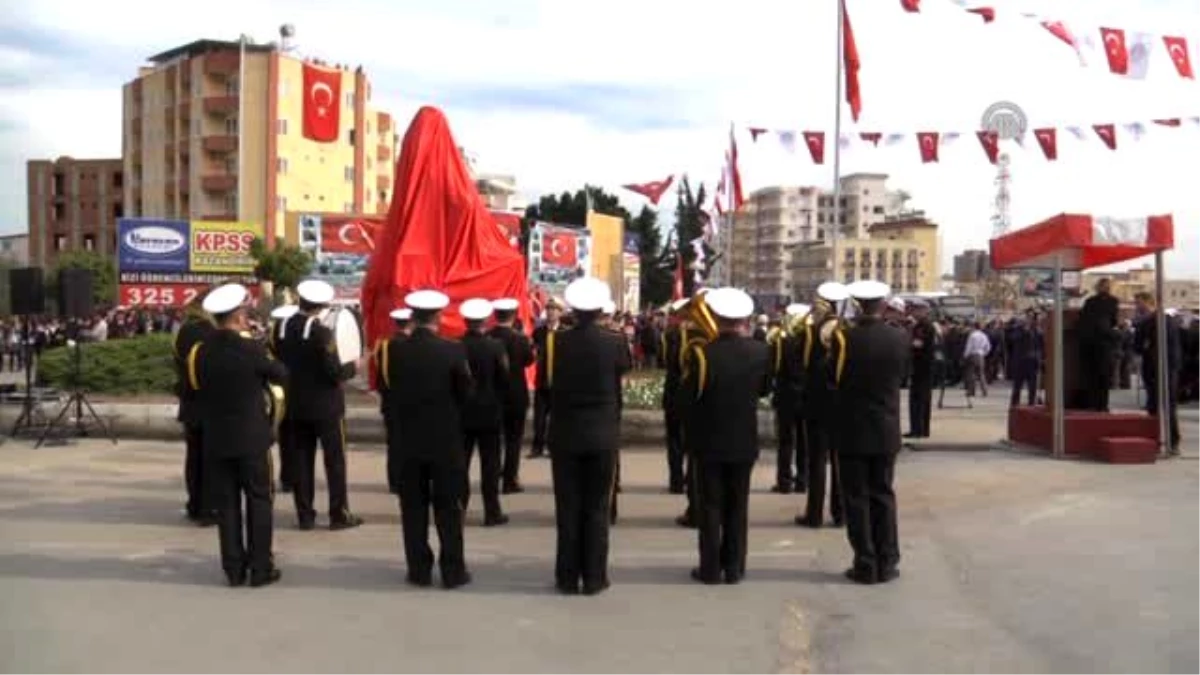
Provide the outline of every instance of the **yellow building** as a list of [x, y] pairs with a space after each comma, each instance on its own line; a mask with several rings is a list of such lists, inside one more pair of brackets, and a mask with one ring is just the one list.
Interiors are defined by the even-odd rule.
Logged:
[[[839, 280], [846, 283], [862, 279], [876, 279], [889, 284], [895, 293], [908, 293], [937, 291], [940, 283], [940, 242], [936, 223], [930, 221], [920, 212], [911, 212], [868, 226], [867, 236], [838, 240], [837, 247]], [[802, 301], [811, 298], [820, 284], [834, 278], [833, 250], [826, 240], [802, 244], [794, 250], [792, 273], [794, 292]]]
[[[123, 151], [126, 215], [192, 220], [221, 220], [265, 223], [268, 242], [284, 235], [286, 211], [385, 213], [388, 207], [398, 139], [390, 116], [371, 107], [371, 85], [362, 69], [314, 63], [340, 72], [339, 134], [335, 142], [317, 143], [302, 136], [304, 98], [303, 61], [280, 50], [277, 46], [201, 40], [150, 57], [148, 65], [123, 90]], [[238, 154], [242, 154], [240, 181]]]

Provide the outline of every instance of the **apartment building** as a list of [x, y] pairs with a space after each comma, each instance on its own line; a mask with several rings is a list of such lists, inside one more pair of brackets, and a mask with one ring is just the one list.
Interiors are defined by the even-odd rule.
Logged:
[[476, 175], [475, 182], [478, 190], [488, 208], [494, 211], [523, 214], [528, 204], [519, 192], [515, 175], [483, 173]]
[[940, 243], [937, 224], [927, 219], [922, 212], [912, 211], [867, 226], [866, 236], [842, 239], [837, 242], [836, 252], [827, 240], [807, 242], [795, 248], [792, 271], [793, 284], [797, 298], [810, 299], [820, 284], [835, 278], [834, 255], [840, 260], [836, 274], [843, 283], [864, 279], [874, 279], [888, 283], [896, 293], [913, 293], [939, 290], [940, 282]]
[[0, 235], [0, 261], [11, 267], [27, 267], [29, 263], [29, 234], [12, 234], [10, 235]]
[[27, 162], [28, 238], [26, 257], [28, 264], [48, 269], [53, 267], [60, 253], [78, 250], [93, 250], [110, 256], [116, 249], [116, 221], [124, 215], [123, 205], [125, 186], [121, 159], [74, 159], [67, 156], [51, 160], [32, 160]]
[[965, 283], [980, 282], [993, 275], [990, 263], [990, 254], [986, 251], [978, 249], [968, 249], [953, 257], [953, 280], [958, 283]]
[[[1155, 293], [1155, 273], [1152, 265], [1143, 266], [1122, 271], [1088, 271], [1083, 274], [1083, 292], [1089, 294], [1093, 292], [1096, 282], [1103, 278], [1109, 279], [1112, 294], [1124, 305], [1132, 305], [1135, 295], [1140, 292]], [[1200, 309], [1200, 281], [1193, 279], [1163, 279], [1163, 302], [1166, 307], [1194, 311]]]
[[[301, 60], [274, 45], [200, 40], [155, 55], [123, 89], [123, 158], [126, 180], [124, 194], [128, 215], [199, 220], [262, 222], [267, 240], [283, 236], [287, 211], [385, 213], [389, 203], [398, 139], [391, 116], [371, 106], [371, 84], [362, 69]], [[305, 92], [304, 69], [307, 63], [340, 72], [340, 97], [321, 103], [338, 108], [338, 134], [332, 142], [316, 142], [302, 135], [306, 99], [317, 100], [318, 87]]]

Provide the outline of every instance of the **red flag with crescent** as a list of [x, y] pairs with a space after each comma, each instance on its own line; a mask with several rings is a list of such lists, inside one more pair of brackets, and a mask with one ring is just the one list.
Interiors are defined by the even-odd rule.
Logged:
[[566, 231], [548, 231], [543, 236], [543, 242], [542, 259], [543, 263], [554, 266], [572, 268], [578, 264], [578, 252], [577, 248], [578, 238], [574, 232]]
[[382, 226], [382, 218], [367, 218], [324, 216], [321, 221], [321, 252], [329, 254], [343, 254], [369, 256], [375, 248], [376, 231]]
[[1187, 41], [1185, 37], [1177, 36], [1164, 36], [1163, 39], [1170, 57], [1179, 75], [1184, 78], [1190, 79], [1194, 79], [1194, 72], [1189, 53]]
[[303, 65], [303, 82], [304, 88], [302, 133], [304, 137], [316, 142], [327, 143], [334, 142], [338, 139], [340, 126], [340, 108], [342, 71], [334, 69], [325, 69], [307, 63]]
[[661, 180], [637, 184], [626, 184], [622, 186], [625, 189], [636, 193], [648, 199], [653, 205], [657, 205], [663, 195], [673, 182], [674, 176], [673, 174]]

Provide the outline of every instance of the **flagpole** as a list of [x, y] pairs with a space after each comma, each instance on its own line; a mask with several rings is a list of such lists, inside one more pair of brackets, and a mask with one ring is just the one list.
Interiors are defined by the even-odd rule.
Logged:
[[841, 175], [841, 145], [840, 147], [843, 84], [844, 72], [844, 27], [845, 11], [844, 0], [835, 0], [837, 7], [836, 72], [835, 95], [835, 116], [833, 134], [833, 227], [830, 232], [830, 247], [832, 258], [832, 280], [840, 282], [838, 248], [838, 241], [840, 236], [842, 211], [840, 203], [841, 195], [840, 179]]

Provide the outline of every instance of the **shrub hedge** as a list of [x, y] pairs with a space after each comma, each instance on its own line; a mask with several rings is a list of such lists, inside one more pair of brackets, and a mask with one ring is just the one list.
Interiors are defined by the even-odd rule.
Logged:
[[[172, 349], [173, 336], [168, 334], [152, 334], [144, 336], [94, 343], [82, 343], [80, 359], [80, 386], [90, 393], [103, 394], [169, 394], [174, 391], [175, 377]], [[66, 389], [72, 387], [73, 367], [73, 347], [58, 347], [44, 352], [37, 368], [38, 381], [41, 385]]]

